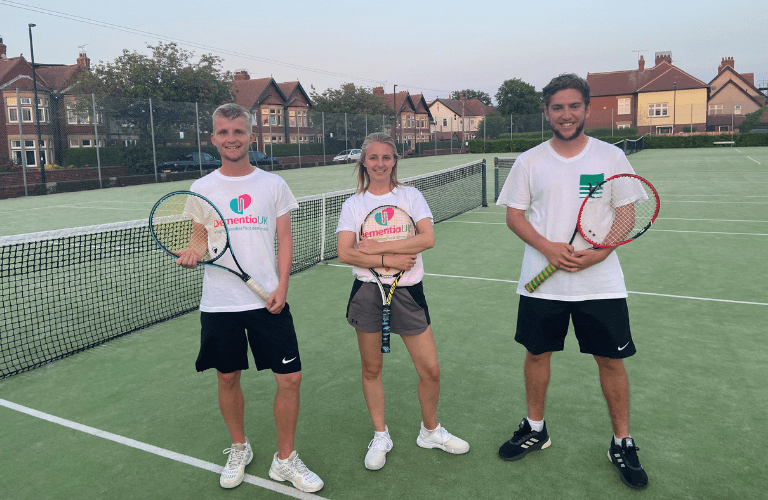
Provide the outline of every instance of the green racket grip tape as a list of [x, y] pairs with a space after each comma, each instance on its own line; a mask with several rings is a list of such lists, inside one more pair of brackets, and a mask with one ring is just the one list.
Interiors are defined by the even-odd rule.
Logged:
[[535, 291], [539, 286], [555, 272], [559, 269], [551, 264], [541, 272], [525, 285], [526, 290], [531, 293]]
[[245, 281], [246, 285], [250, 288], [266, 302], [271, 294], [268, 292], [251, 278], [250, 278]]

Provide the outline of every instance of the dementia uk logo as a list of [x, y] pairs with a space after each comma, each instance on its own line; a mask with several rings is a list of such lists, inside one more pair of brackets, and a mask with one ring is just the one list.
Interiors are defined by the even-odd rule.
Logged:
[[383, 227], [371, 227], [366, 224], [365, 230], [361, 234], [361, 238], [370, 238], [403, 233], [407, 233], [411, 230], [410, 225], [401, 220], [393, 220], [395, 213], [393, 207], [387, 207], [374, 214], [374, 219], [377, 225]]
[[[268, 231], [267, 225], [268, 217], [262, 216], [247, 215], [242, 217], [227, 218], [226, 223], [230, 230], [241, 230], [243, 229]], [[233, 212], [242, 215], [247, 208], [251, 205], [252, 199], [248, 194], [243, 194], [230, 201], [230, 207]]]

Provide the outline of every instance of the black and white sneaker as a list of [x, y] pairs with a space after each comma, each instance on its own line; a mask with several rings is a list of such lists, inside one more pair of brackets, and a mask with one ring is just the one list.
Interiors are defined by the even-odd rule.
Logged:
[[512, 461], [520, 459], [532, 451], [546, 448], [551, 445], [551, 441], [548, 436], [545, 423], [541, 432], [533, 431], [526, 417], [521, 422], [517, 431], [513, 434], [512, 438], [503, 444], [499, 450], [499, 456], [506, 460]]
[[609, 460], [619, 469], [621, 480], [627, 485], [634, 488], [645, 488], [648, 483], [648, 478], [646, 473], [640, 463], [637, 455], [638, 447], [636, 447], [632, 438], [623, 438], [620, 446], [616, 444], [612, 437], [608, 453]]

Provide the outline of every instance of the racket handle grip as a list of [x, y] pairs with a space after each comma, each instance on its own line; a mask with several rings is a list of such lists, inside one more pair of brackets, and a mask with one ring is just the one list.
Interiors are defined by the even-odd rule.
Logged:
[[246, 285], [252, 290], [266, 302], [271, 294], [268, 292], [251, 278], [249, 279], [245, 281]]
[[529, 282], [525, 285], [525, 289], [530, 293], [532, 293], [547, 279], [555, 272], [559, 269], [551, 264], [542, 271]]
[[381, 353], [390, 353], [390, 338], [391, 332], [390, 319], [391, 309], [389, 305], [384, 305], [383, 308], [382, 333], [382, 338]]

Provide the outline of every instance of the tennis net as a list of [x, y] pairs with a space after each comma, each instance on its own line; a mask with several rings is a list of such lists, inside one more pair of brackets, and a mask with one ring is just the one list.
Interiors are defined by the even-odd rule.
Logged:
[[[181, 268], [153, 242], [146, 219], [112, 224], [0, 237], [0, 379], [30, 370], [108, 341], [197, 309], [199, 305], [203, 274], [201, 268], [193, 271]], [[291, 212], [294, 243], [294, 260], [291, 273], [300, 272], [322, 261], [336, 258], [336, 227], [343, 202], [355, 193], [353, 189], [338, 192], [299, 198], [300, 209]], [[485, 204], [485, 161], [478, 161], [426, 175], [405, 179], [403, 183], [417, 187], [424, 195], [437, 223]]]
[[498, 199], [500, 191], [517, 158], [515, 157], [494, 157], [494, 200]]

